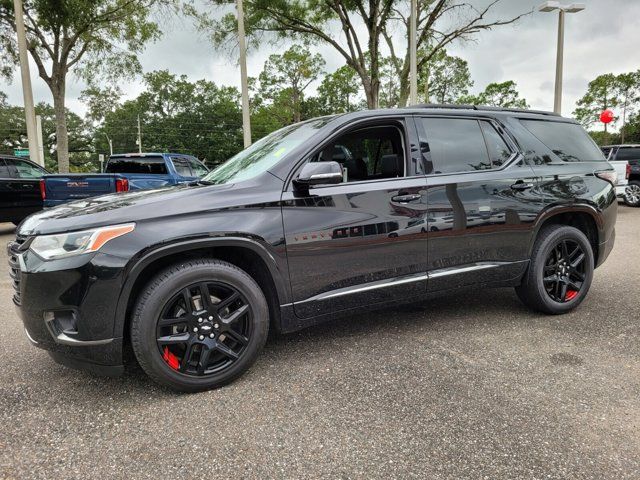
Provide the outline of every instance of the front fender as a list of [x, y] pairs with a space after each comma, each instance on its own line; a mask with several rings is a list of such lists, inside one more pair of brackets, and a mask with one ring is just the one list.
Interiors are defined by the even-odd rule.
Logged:
[[116, 309], [116, 316], [114, 324], [114, 336], [123, 336], [127, 310], [134, 285], [142, 272], [154, 262], [175, 254], [204, 248], [231, 247], [247, 248], [259, 255], [269, 270], [275, 286], [278, 297], [278, 304], [290, 303], [290, 293], [288, 286], [286, 267], [279, 262], [263, 241], [257, 238], [222, 235], [218, 237], [195, 238], [186, 240], [182, 239], [166, 244], [162, 244], [146, 252], [139, 257], [131, 260], [125, 270], [123, 284]]

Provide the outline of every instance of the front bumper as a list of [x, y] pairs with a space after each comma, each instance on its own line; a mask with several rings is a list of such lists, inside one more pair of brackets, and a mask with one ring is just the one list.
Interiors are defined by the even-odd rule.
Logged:
[[122, 259], [98, 253], [45, 262], [23, 246], [12, 241], [8, 248], [9, 260], [14, 287], [13, 300], [30, 342], [38, 347], [49, 351], [56, 362], [77, 368], [85, 368], [99, 373], [110, 374], [119, 373], [122, 369], [123, 333], [114, 335], [115, 309], [121, 289]]

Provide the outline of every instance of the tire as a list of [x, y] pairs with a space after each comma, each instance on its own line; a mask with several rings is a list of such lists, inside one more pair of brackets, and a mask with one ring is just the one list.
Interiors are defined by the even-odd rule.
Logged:
[[[573, 227], [558, 225], [550, 225], [542, 229], [539, 233], [534, 246], [529, 266], [520, 286], [516, 287], [516, 292], [521, 301], [530, 308], [536, 311], [554, 315], [567, 313], [577, 307], [585, 298], [592, 282], [594, 269], [594, 256], [592, 248], [586, 236], [579, 230]], [[565, 256], [571, 258], [564, 267], [564, 261], [554, 261], [559, 255], [561, 260]], [[568, 255], [560, 255], [561, 249], [563, 244], [568, 247], [563, 251], [569, 251]], [[574, 267], [572, 265], [580, 258], [580, 253], [585, 254], [582, 261]], [[582, 252], [571, 256], [574, 247], [579, 247]]]
[[635, 181], [630, 181], [623, 197], [625, 204], [632, 207], [640, 207], [640, 181], [634, 180]]
[[[229, 263], [213, 259], [199, 259], [176, 264], [160, 272], [142, 290], [137, 300], [131, 320], [131, 340], [134, 353], [142, 369], [157, 383], [180, 392], [195, 392], [216, 388], [232, 382], [251, 367], [266, 342], [269, 328], [269, 312], [266, 299], [258, 284], [244, 271]], [[198, 293], [208, 291], [208, 295]], [[234, 294], [238, 299], [232, 300]], [[186, 307], [188, 301], [191, 308]], [[165, 326], [164, 322], [172, 323]]]

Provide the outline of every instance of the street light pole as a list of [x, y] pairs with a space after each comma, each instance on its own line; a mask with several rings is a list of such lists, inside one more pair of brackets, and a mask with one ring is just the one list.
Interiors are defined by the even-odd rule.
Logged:
[[37, 128], [34, 105], [30, 74], [23, 13], [22, 0], [14, 0], [15, 22], [17, 36], [23, 95], [28, 143], [30, 161], [40, 164], [39, 156], [39, 143], [37, 139]]
[[417, 45], [416, 41], [417, 31], [417, 0], [411, 0], [410, 24], [409, 31], [409, 43], [410, 65], [410, 81], [409, 104], [412, 105], [417, 105]]
[[243, 0], [237, 0], [237, 16], [240, 57], [241, 83], [242, 105], [243, 133], [244, 147], [246, 148], [251, 145], [251, 130], [250, 121], [249, 100], [246, 55], [246, 45], [244, 21]]
[[562, 107], [562, 94], [563, 72], [563, 61], [564, 39], [564, 33], [565, 11], [560, 8], [558, 19], [558, 32], [557, 47], [556, 70], [555, 84], [554, 105], [554, 112], [560, 114]]
[[558, 24], [557, 52], [556, 65], [555, 87], [554, 98], [554, 112], [560, 114], [562, 109], [562, 95], [563, 73], [564, 30], [565, 24], [565, 13], [575, 13], [586, 9], [583, 3], [574, 3], [566, 5], [562, 4], [558, 1], [546, 1], [537, 8], [542, 12], [551, 12], [557, 10], [559, 11]]

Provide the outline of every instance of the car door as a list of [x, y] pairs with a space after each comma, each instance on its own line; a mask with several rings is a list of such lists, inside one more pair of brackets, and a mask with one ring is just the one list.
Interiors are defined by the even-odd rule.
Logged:
[[535, 219], [543, 207], [533, 169], [526, 162], [497, 120], [489, 118], [422, 116], [416, 119], [422, 148], [429, 171], [427, 175], [429, 291], [435, 291], [483, 282], [508, 281], [519, 276], [526, 269], [529, 244]]
[[417, 139], [413, 124], [398, 116], [380, 123], [353, 126], [323, 143], [307, 161], [336, 161], [342, 165], [344, 181], [340, 184], [311, 187], [308, 191], [299, 191], [292, 185], [283, 192], [282, 205], [286, 247], [294, 310], [297, 316], [305, 318], [360, 306], [401, 298], [407, 298], [426, 293], [427, 243], [425, 217], [425, 177], [411, 172], [409, 154], [416, 151]]
[[0, 158], [0, 221], [2, 222], [14, 220], [13, 213], [17, 205], [16, 196], [14, 189], [12, 172], [6, 164], [4, 159]]
[[14, 193], [15, 208], [14, 213], [16, 220], [21, 219], [43, 208], [43, 202], [40, 191], [40, 180], [43, 175], [47, 173], [42, 167], [27, 161], [18, 159], [5, 159], [13, 177], [10, 181], [10, 187]]

